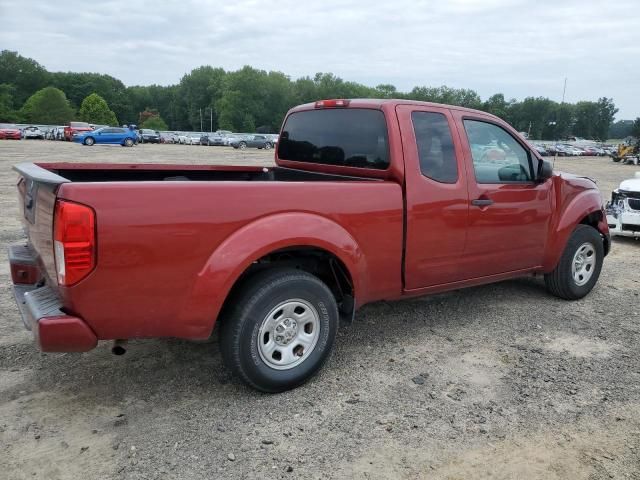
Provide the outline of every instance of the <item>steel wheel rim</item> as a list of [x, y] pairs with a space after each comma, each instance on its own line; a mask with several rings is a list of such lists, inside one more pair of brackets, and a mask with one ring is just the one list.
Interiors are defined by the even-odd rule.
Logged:
[[277, 305], [264, 318], [258, 332], [257, 341], [259, 355], [264, 363], [271, 368], [278, 370], [286, 370], [294, 368], [304, 362], [312, 353], [316, 347], [320, 331], [320, 318], [315, 308], [307, 301], [300, 299], [289, 299]]
[[585, 242], [577, 249], [572, 262], [572, 277], [577, 286], [582, 286], [589, 282], [595, 269], [597, 257], [595, 248], [590, 242]]

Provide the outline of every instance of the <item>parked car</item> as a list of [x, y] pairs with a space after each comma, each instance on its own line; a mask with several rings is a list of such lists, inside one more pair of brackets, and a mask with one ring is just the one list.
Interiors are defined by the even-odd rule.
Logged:
[[548, 156], [549, 154], [545, 147], [543, 145], [537, 144], [533, 144], [533, 146], [536, 150], [541, 156]]
[[23, 138], [26, 139], [38, 139], [43, 140], [45, 136], [44, 133], [39, 127], [35, 126], [28, 126], [30, 127], [25, 127], [23, 130]]
[[79, 133], [91, 131], [93, 130], [89, 123], [85, 122], [71, 122], [66, 126], [64, 128], [64, 139], [67, 141], [72, 141], [74, 135]]
[[136, 144], [137, 134], [135, 130], [127, 128], [117, 127], [105, 127], [90, 131], [79, 133], [73, 136], [73, 141], [88, 146], [92, 146], [95, 144], [115, 144], [130, 147]]
[[223, 135], [215, 133], [205, 135], [207, 136], [202, 138], [201, 139], [202, 144], [212, 146], [223, 146], [227, 144], [227, 137]]
[[200, 145], [201, 143], [201, 134], [199, 133], [187, 133], [185, 143], [191, 145]]
[[273, 144], [265, 135], [247, 135], [240, 137], [236, 138], [230, 141], [229, 145], [237, 149], [253, 148], [264, 149], [268, 149], [272, 148]]
[[160, 143], [160, 136], [159, 132], [149, 129], [139, 129], [139, 139], [140, 143]]
[[12, 124], [2, 123], [0, 126], [0, 139], [5, 139], [20, 140], [22, 137], [22, 133], [16, 125]]
[[635, 178], [628, 179], [621, 182], [618, 188], [612, 192], [611, 200], [606, 204], [607, 221], [612, 235], [640, 238], [640, 172], [636, 172]]
[[170, 144], [174, 143], [174, 136], [172, 133], [166, 132], [160, 132], [159, 137], [160, 135], [160, 143], [166, 144]]
[[[535, 274], [543, 274], [548, 291], [559, 298], [574, 300], [586, 296], [596, 284], [611, 240], [597, 184], [586, 177], [557, 173], [505, 121], [481, 111], [406, 100], [327, 100], [295, 107], [285, 117], [273, 168], [243, 166], [114, 164], [26, 163], [17, 165], [20, 215], [28, 240], [10, 248], [9, 258], [15, 295], [26, 323], [43, 351], [88, 351], [100, 340], [115, 340], [113, 353], [124, 354], [126, 339], [140, 337], [209, 338], [219, 317], [222, 357], [233, 372], [253, 387], [270, 393], [297, 387], [317, 372], [329, 357], [341, 318], [351, 320], [360, 306], [379, 300], [395, 300]], [[504, 151], [499, 161], [487, 161], [477, 154], [483, 146]]]

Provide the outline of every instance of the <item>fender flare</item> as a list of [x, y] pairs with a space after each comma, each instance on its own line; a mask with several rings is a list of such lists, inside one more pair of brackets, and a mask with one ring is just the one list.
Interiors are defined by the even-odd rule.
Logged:
[[[601, 199], [599, 191], [595, 190], [586, 190], [575, 196], [562, 212], [557, 222], [553, 225], [549, 234], [549, 240], [543, 264], [543, 271], [546, 273], [553, 271], [559, 262], [571, 234], [575, 228], [584, 218], [593, 213], [602, 213]], [[601, 234], [606, 235], [606, 218], [603, 214], [603, 218], [598, 225], [598, 229]]]
[[346, 229], [332, 220], [314, 213], [296, 212], [274, 214], [259, 218], [245, 225], [231, 234], [216, 248], [198, 273], [191, 291], [180, 312], [181, 320], [197, 330], [203, 332], [203, 337], [208, 337], [211, 333], [221, 309], [231, 290], [243, 273], [256, 261], [274, 251], [292, 247], [310, 247], [324, 250], [336, 256], [346, 267], [351, 277], [356, 298], [366, 289], [367, 265], [365, 257], [357, 242]]

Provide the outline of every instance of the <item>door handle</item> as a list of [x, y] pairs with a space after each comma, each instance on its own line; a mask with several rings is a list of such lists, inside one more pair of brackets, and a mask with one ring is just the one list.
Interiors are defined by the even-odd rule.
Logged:
[[485, 198], [486, 199], [476, 199], [471, 201], [472, 205], [481, 207], [488, 206], [492, 205], [494, 203], [493, 200]]

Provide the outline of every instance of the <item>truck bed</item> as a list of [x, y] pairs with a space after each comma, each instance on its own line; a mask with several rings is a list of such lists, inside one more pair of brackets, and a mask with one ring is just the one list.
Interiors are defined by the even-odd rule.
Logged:
[[279, 181], [283, 182], [302, 181], [381, 181], [373, 178], [349, 176], [299, 170], [282, 167], [271, 167], [200, 165], [144, 164], [119, 164], [97, 163], [92, 164], [64, 163], [37, 163], [36, 165], [65, 179], [72, 182], [114, 182], [157, 181]]
[[[23, 164], [16, 168], [23, 178], [19, 189], [24, 208], [24, 221], [30, 244], [47, 284], [61, 298], [61, 309], [68, 314], [83, 318], [99, 339], [169, 336], [205, 339], [210, 333], [225, 297], [227, 281], [271, 251], [309, 244], [309, 239], [326, 238], [331, 241], [311, 243], [318, 249], [329, 248], [330, 243], [342, 245], [335, 253], [349, 259], [360, 272], [359, 305], [371, 298], [393, 298], [399, 296], [402, 288], [403, 202], [402, 188], [396, 182], [277, 168], [204, 166], [75, 164]], [[94, 270], [77, 284], [67, 287], [57, 285], [51, 236], [54, 204], [58, 198], [90, 206], [96, 214], [97, 263]]]

